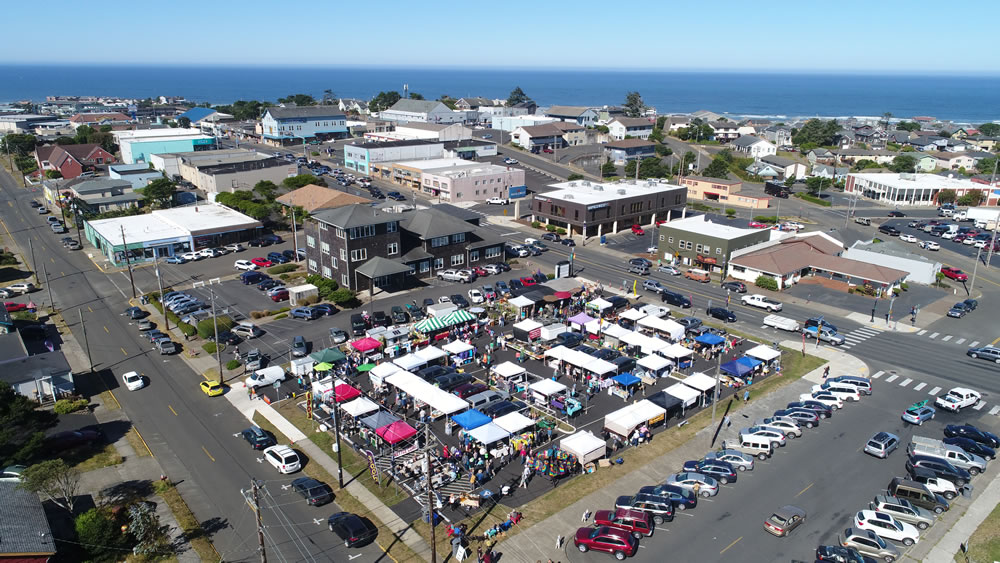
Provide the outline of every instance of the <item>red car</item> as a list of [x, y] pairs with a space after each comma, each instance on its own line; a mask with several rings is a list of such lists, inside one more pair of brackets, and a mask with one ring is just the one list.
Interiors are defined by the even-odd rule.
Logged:
[[664, 220], [657, 220], [656, 223], [657, 226], [660, 226], [666, 223], [668, 221]]
[[259, 267], [265, 268], [274, 265], [271, 261], [265, 258], [261, 257], [257, 257], [250, 260], [250, 262]]
[[284, 290], [275, 293], [270, 296], [273, 302], [277, 302], [284, 301], [289, 299], [289, 292]]
[[756, 221], [750, 221], [749, 223], [749, 227], [752, 228], [769, 228], [767, 227], [769, 226], [764, 223]]
[[637, 550], [639, 542], [625, 531], [605, 526], [598, 527], [587, 527], [579, 528], [574, 539], [574, 544], [582, 553], [592, 550], [610, 553], [620, 560], [633, 556]]
[[483, 277], [490, 275], [488, 274], [490, 273], [481, 267], [476, 266], [470, 269], [478, 276]]
[[545, 153], [550, 154], [554, 153], [553, 149], [549, 148], [544, 148], [543, 151]]
[[632, 233], [641, 236], [645, 234], [645, 233], [641, 226], [637, 224], [633, 224], [631, 228]]
[[964, 282], [968, 280], [968, 275], [961, 271], [960, 269], [946, 266], [941, 268], [941, 272], [947, 277], [954, 280]]
[[654, 532], [655, 527], [650, 515], [647, 513], [636, 510], [618, 508], [614, 510], [600, 510], [595, 513], [595, 524], [599, 526], [605, 526], [626, 531], [638, 540], [645, 536], [652, 536]]
[[4, 305], [8, 313], [13, 312], [21, 311], [27, 309], [27, 306], [25, 304], [14, 302], [5, 302]]
[[524, 278], [520, 278], [521, 283], [526, 287], [537, 285], [537, 281], [534, 278], [530, 277], [522, 277]]

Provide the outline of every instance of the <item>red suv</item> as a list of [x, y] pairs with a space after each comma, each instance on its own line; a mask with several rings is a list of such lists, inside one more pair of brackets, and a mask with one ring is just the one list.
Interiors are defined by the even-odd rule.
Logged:
[[647, 513], [636, 510], [622, 509], [614, 510], [600, 510], [595, 513], [595, 523], [599, 526], [606, 526], [617, 529], [623, 530], [631, 534], [634, 538], [639, 539], [644, 536], [652, 536], [655, 528], [650, 515]]
[[632, 233], [641, 236], [645, 234], [644, 231], [640, 225], [636, 224], [634, 224], [631, 228]]
[[963, 272], [960, 269], [946, 266], [941, 268], [941, 272], [947, 277], [954, 280], [964, 282], [968, 280], [968, 275]]
[[621, 560], [634, 555], [638, 548], [638, 541], [625, 531], [605, 526], [598, 527], [587, 527], [579, 528], [574, 539], [574, 544], [582, 553], [592, 550], [614, 554], [615, 558]]
[[521, 283], [526, 287], [537, 285], [537, 281], [532, 277], [522, 277], [524, 278], [520, 278]]
[[275, 293], [270, 296], [271, 300], [275, 302], [285, 301], [289, 299], [289, 293], [286, 289]]

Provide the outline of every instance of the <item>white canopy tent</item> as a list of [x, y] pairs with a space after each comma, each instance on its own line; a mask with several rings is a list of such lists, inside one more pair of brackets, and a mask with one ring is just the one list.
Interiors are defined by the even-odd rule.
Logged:
[[619, 319], [620, 318], [632, 321], [637, 321], [648, 315], [636, 308], [631, 308], [624, 312], [619, 315]]
[[606, 323], [602, 328], [603, 335], [620, 340], [625, 335], [633, 332], [617, 324], [610, 323]]
[[645, 341], [640, 347], [641, 352], [647, 354], [652, 354], [669, 345], [669, 343], [659, 338], [651, 336], [647, 336]]
[[602, 321], [601, 319], [596, 319], [589, 322], [584, 325], [584, 328], [588, 333], [595, 334], [599, 333], [601, 331]]
[[422, 359], [414, 353], [412, 353], [393, 360], [393, 363], [404, 371], [414, 371], [427, 365], [427, 361]]
[[550, 379], [545, 379], [532, 383], [529, 387], [536, 395], [546, 401], [551, 396], [562, 392], [566, 390], [566, 385]]
[[591, 357], [591, 361], [580, 367], [595, 374], [600, 376], [617, 371], [617, 366], [614, 364], [605, 360]]
[[684, 384], [701, 392], [706, 392], [714, 388], [715, 384], [715, 379], [703, 373], [694, 373], [683, 380]]
[[632, 331], [627, 334], [623, 335], [619, 340], [630, 346], [640, 346], [647, 342], [647, 337], [639, 332]]
[[589, 431], [580, 431], [560, 441], [560, 449], [575, 456], [581, 464], [585, 464], [605, 456], [606, 450], [606, 445], [605, 441], [599, 438]]
[[378, 386], [382, 385], [385, 378], [392, 374], [404, 370], [395, 364], [390, 362], [385, 362], [375, 366], [373, 369], [368, 372], [369, 378], [373, 385]]
[[659, 317], [666, 317], [669, 313], [669, 308], [661, 305], [647, 304], [640, 308], [640, 310], [643, 314]]
[[498, 426], [509, 433], [514, 434], [534, 425], [535, 421], [519, 412], [511, 412], [494, 420], [494, 424]]
[[522, 376], [526, 373], [526, 369], [509, 361], [507, 361], [492, 368], [493, 373], [505, 379], [509, 379], [515, 377]]
[[587, 303], [587, 307], [594, 309], [598, 311], [603, 311], [608, 308], [612, 306], [612, 303], [599, 297]]
[[434, 410], [446, 415], [452, 414], [468, 408], [469, 403], [455, 395], [441, 389], [408, 372], [398, 372], [386, 378], [385, 381], [410, 395], [415, 399], [427, 404]]
[[605, 417], [604, 427], [609, 430], [623, 437], [627, 438], [636, 427], [648, 422], [657, 422], [665, 416], [666, 410], [648, 400], [644, 400], [615, 411]]
[[475, 347], [470, 344], [466, 342], [456, 340], [456, 341], [447, 344], [442, 347], [442, 350], [452, 355], [456, 355], [464, 353], [475, 348]]
[[676, 360], [689, 356], [693, 354], [693, 350], [685, 347], [678, 343], [673, 343], [658, 351], [660, 355]]
[[553, 358], [557, 360], [564, 360], [570, 353], [574, 351], [564, 346], [560, 345], [546, 351], [544, 355], [547, 358]]
[[447, 356], [447, 353], [440, 349], [434, 346], [428, 346], [428, 347], [418, 350], [414, 353], [417, 357], [429, 363], [430, 362]]
[[488, 445], [500, 440], [508, 438], [510, 434], [505, 430], [492, 422], [468, 431], [468, 436], [485, 445]]
[[533, 301], [523, 296], [518, 296], [508, 301], [509, 304], [515, 307], [521, 308], [531, 306], [535, 303]]
[[700, 395], [698, 391], [681, 383], [677, 383], [665, 389], [666, 393], [681, 400], [684, 407], [689, 407], [695, 403]]
[[763, 345], [759, 345], [745, 353], [745, 355], [753, 357], [763, 361], [767, 362], [780, 357], [781, 353], [780, 351], [768, 346]]
[[378, 405], [365, 397], [360, 397], [346, 403], [341, 404], [340, 407], [345, 413], [355, 418], [378, 410]]
[[674, 364], [672, 361], [655, 354], [651, 354], [642, 358], [637, 361], [637, 365], [647, 370], [657, 373], [666, 368]]
[[671, 338], [676, 340], [682, 338], [685, 328], [677, 322], [650, 315], [640, 319], [637, 323], [638, 325], [668, 334]]

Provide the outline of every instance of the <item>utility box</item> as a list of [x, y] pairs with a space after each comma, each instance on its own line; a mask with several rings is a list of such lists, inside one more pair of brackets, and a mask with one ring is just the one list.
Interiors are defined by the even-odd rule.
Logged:
[[291, 307], [295, 307], [303, 305], [302, 301], [310, 297], [315, 296], [318, 298], [318, 289], [315, 285], [309, 284], [302, 285], [288, 288], [289, 300], [289, 304]]
[[574, 275], [571, 262], [569, 261], [561, 261], [556, 264], [555, 271], [555, 279], [573, 277]]

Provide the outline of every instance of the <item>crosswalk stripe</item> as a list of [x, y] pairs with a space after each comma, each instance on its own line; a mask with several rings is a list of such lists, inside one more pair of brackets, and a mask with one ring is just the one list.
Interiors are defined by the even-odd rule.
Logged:
[[954, 337], [951, 335], [946, 335], [946, 336], [942, 338], [942, 341], [946, 342], [951, 340]]
[[971, 347], [976, 347], [981, 343], [978, 341], [974, 341], [968, 346]]
[[959, 345], [960, 345], [967, 340], [964, 338], [959, 338], [955, 343]]
[[840, 346], [843, 349], [851, 349], [853, 346], [853, 344], [844, 344]]
[[926, 333], [928, 332], [925, 328], [924, 330], [920, 330], [917, 334], [918, 336], [922, 336]]
[[857, 329], [853, 332], [865, 334], [870, 336], [874, 336], [880, 333], [879, 332], [879, 331], [872, 329], [863, 327]]
[[941, 391], [941, 387], [934, 387], [927, 393], [930, 395], [934, 395]]
[[978, 402], [978, 403], [973, 406], [973, 410], [979, 411], [980, 410], [985, 406], [985, 402], [981, 401]]
[[940, 334], [939, 332], [934, 332], [928, 337], [932, 339], [933, 339], [937, 338]]
[[856, 337], [849, 335], [844, 335], [844, 340], [853, 344], [858, 344], [864, 341], [866, 339]]
[[900, 383], [899, 382], [899, 386], [904, 387], [908, 386], [913, 380], [911, 378], [907, 378]]
[[1000, 406], [994, 406], [989, 412], [990, 415], [994, 415], [995, 417], [999, 412], [1000, 414]]
[[915, 391], [919, 391], [924, 388], [927, 384], [923, 382], [920, 382], [919, 384], [914, 387], [914, 389]]
[[871, 375], [872, 379], [877, 379], [883, 375], [884, 373], [885, 372], [881, 370]]
[[897, 379], [899, 377], [898, 374], [894, 374], [892, 375], [886, 379], [886, 382], [890, 382], [890, 383]]

